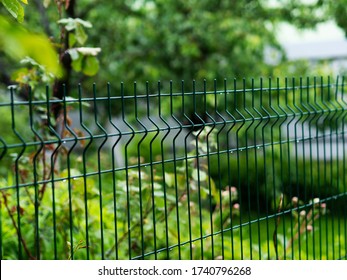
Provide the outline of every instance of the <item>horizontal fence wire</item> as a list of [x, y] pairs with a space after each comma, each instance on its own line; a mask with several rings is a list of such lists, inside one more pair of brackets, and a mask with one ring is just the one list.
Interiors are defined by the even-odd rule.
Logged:
[[21, 90], [11, 87], [0, 96], [0, 181], [1, 201], [0, 224], [0, 259], [347, 259], [347, 200], [346, 131], [347, 101], [344, 77], [314, 77], [310, 78], [205, 81], [134, 84], [130, 86], [108, 84], [104, 87], [79, 85], [74, 88], [61, 88], [63, 98], [52, 97], [51, 87]]

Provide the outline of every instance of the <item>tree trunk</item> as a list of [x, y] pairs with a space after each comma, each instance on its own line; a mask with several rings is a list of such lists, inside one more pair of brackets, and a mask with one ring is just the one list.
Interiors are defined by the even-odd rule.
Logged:
[[[62, 78], [56, 80], [53, 86], [53, 96], [61, 100], [64, 96], [65, 91], [65, 95], [69, 95], [70, 85], [71, 69], [72, 71], [71, 65], [72, 59], [67, 51], [69, 47], [69, 37], [67, 32], [62, 28], [61, 33], [61, 46], [59, 52], [60, 62], [64, 72]], [[75, 18], [75, 8], [76, 0], [65, 1], [65, 8], [66, 16], [71, 18]], [[62, 108], [62, 104], [57, 103], [52, 105], [52, 111], [56, 119], [59, 117]], [[60, 9], [63, 7], [57, 7]]]

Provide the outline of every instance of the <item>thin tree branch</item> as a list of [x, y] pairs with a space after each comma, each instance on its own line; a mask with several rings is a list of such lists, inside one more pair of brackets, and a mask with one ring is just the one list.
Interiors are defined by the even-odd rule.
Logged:
[[21, 234], [20, 234], [19, 229], [16, 223], [15, 219], [11, 210], [8, 204], [8, 202], [6, 194], [4, 191], [1, 191], [2, 194], [5, 207], [6, 208], [11, 220], [14, 227], [17, 233], [17, 235], [20, 235], [21, 243], [22, 243], [25, 251], [30, 259], [34, 260], [37, 259], [33, 256], [31, 254], [27, 246], [26, 242]]

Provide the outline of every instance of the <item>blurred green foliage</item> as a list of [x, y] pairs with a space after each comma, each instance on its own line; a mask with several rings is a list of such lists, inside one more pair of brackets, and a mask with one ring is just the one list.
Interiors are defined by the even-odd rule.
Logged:
[[[18, 62], [26, 57], [30, 57], [44, 66], [46, 72], [50, 72], [57, 76], [61, 76], [61, 70], [57, 60], [57, 55], [48, 38], [42, 34], [35, 34], [27, 30], [14, 22], [11, 22], [2, 16], [0, 16], [0, 24], [1, 28], [0, 35], [0, 51], [4, 52], [11, 60], [12, 65], [14, 60]], [[6, 71], [4, 68], [0, 71]]]
[[[306, 75], [311, 68], [304, 67], [302, 62], [292, 64], [288, 72], [285, 55], [276, 35], [279, 24], [287, 22], [299, 28], [313, 28], [319, 23], [336, 17], [339, 24], [343, 27], [340, 4], [333, 1], [313, 1], [306, 3], [299, 1], [275, 1], [271, 3], [257, 0], [232, 2], [223, 0], [217, 1], [171, 1], [153, 0], [103, 1], [101, 6], [97, 0], [88, 1], [84, 0], [78, 1], [71, 0], [58, 6], [51, 1], [34, 1], [25, 7], [26, 17], [23, 24], [30, 30], [45, 33], [51, 38], [56, 47], [61, 48], [61, 37], [67, 31], [70, 50], [66, 49], [70, 54], [73, 61], [72, 67], [78, 72], [69, 74], [74, 82], [86, 81], [85, 75], [93, 75], [99, 69], [97, 80], [100, 85], [112, 81], [118, 91], [120, 81], [130, 82], [135, 81], [170, 81], [212, 79], [243, 77]], [[94, 58], [86, 57], [84, 65], [92, 65], [86, 70], [78, 73], [81, 69], [81, 61], [77, 59], [77, 52], [71, 49], [76, 42], [87, 47], [91, 46], [102, 49], [100, 64]], [[1, 62], [7, 66], [2, 71], [12, 71], [13, 67], [4, 61]], [[84, 29], [92, 26], [87, 43], [87, 34]], [[60, 30], [64, 24], [66, 31]], [[69, 17], [72, 13], [74, 18]]]

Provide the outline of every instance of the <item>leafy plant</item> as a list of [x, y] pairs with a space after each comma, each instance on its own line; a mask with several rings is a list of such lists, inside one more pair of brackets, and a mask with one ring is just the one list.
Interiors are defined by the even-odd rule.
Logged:
[[[310, 234], [316, 229], [317, 225], [316, 221], [327, 213], [326, 204], [321, 202], [319, 198], [316, 198], [308, 202], [309, 207], [311, 208], [307, 209], [305, 204], [296, 197], [293, 197], [290, 202], [286, 208], [290, 209], [292, 217], [291, 223], [292, 225], [288, 231], [282, 234], [284, 235], [278, 234], [278, 229], [280, 222], [281, 218], [280, 214], [277, 218], [275, 228], [273, 235], [273, 240], [277, 259], [282, 259], [287, 256], [291, 254], [294, 259], [294, 255], [296, 255], [295, 251], [295, 243], [298, 242], [300, 243], [300, 239], [306, 238], [308, 234]], [[278, 214], [284, 210], [283, 201], [283, 195], [281, 195], [278, 207]], [[283, 255], [279, 257], [279, 246], [283, 247]], [[286, 241], [286, 235], [292, 236]]]
[[21, 3], [28, 4], [28, 1], [26, 0], [1, 0], [2, 3], [7, 10], [18, 22], [22, 23], [24, 20], [24, 9]]
[[[95, 75], [99, 69], [99, 62], [96, 56], [102, 50], [99, 48], [81, 47], [86, 43], [88, 36], [85, 31], [85, 28], [92, 28], [92, 24], [90, 22], [77, 18], [62, 18], [57, 23], [63, 25], [65, 29], [68, 33], [68, 47], [67, 51], [72, 59], [71, 67], [77, 72], [81, 72], [86, 75], [91, 76]], [[77, 45], [82, 46], [77, 48]]]

